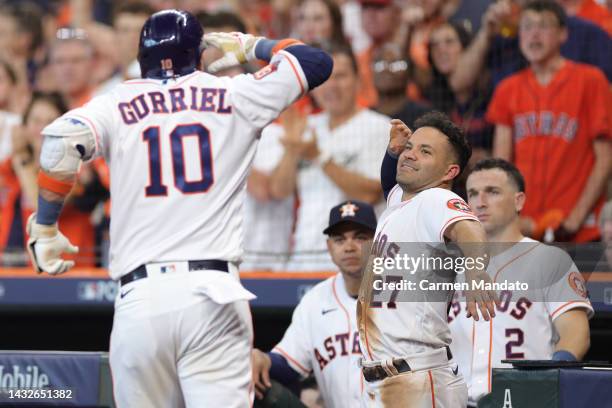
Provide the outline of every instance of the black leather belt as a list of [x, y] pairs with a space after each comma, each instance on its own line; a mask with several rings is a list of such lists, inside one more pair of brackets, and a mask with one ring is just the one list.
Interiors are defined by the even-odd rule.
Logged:
[[[229, 272], [228, 261], [216, 260], [202, 260], [188, 261], [188, 267], [189, 271], [210, 270], [215, 270], [225, 272]], [[142, 265], [120, 278], [121, 285], [125, 285], [134, 281], [145, 278], [148, 276], [145, 265]]]
[[[365, 380], [369, 382], [377, 381], [382, 380], [390, 376], [389, 375], [382, 365], [378, 365], [370, 367], [363, 367], [362, 372]], [[411, 368], [408, 363], [405, 359], [397, 358], [399, 359], [393, 359], [392, 363], [395, 368], [399, 374], [411, 371]], [[447, 357], [449, 361], [452, 359], [452, 354], [449, 347], [446, 347]]]

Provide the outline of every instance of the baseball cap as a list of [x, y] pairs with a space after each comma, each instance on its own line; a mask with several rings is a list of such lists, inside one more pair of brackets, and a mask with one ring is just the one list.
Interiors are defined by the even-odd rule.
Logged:
[[388, 6], [393, 4], [394, 0], [359, 0], [359, 1], [361, 5], [365, 5], [382, 6], [380, 7]]
[[341, 203], [330, 210], [329, 221], [329, 225], [322, 233], [329, 235], [332, 230], [339, 225], [346, 222], [351, 222], [375, 231], [377, 224], [376, 215], [372, 206], [364, 202], [356, 200], [349, 200]]

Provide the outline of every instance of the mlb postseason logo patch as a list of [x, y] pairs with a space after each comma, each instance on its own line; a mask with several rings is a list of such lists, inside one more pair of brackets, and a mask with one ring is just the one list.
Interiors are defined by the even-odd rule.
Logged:
[[455, 210], [471, 214], [473, 213], [467, 203], [460, 199], [452, 199], [447, 202], [447, 207], [453, 210]]
[[579, 272], [571, 272], [568, 278], [571, 288], [580, 296], [587, 299], [587, 291], [586, 286], [584, 280], [582, 276]]
[[277, 71], [279, 62], [277, 60], [276, 62], [269, 64], [262, 68], [258, 71], [253, 74], [253, 75], [256, 80], [260, 80], [267, 76], [268, 75], [276, 71]]

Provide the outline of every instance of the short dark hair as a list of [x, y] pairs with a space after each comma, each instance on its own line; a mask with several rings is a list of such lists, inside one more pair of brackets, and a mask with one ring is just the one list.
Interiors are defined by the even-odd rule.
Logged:
[[318, 47], [332, 56], [337, 54], [346, 56], [349, 58], [351, 66], [357, 75], [359, 71], [357, 60], [350, 44], [342, 42], [323, 42], [319, 44], [315, 44], [314, 46]]
[[498, 169], [506, 173], [509, 179], [514, 183], [517, 188], [519, 192], [525, 192], [525, 182], [523, 176], [515, 165], [505, 160], [498, 158], [488, 158], [480, 161], [476, 163], [474, 169], [473, 167], [472, 173], [485, 170]]
[[113, 23], [120, 14], [124, 14], [141, 15], [151, 16], [155, 11], [148, 3], [141, 1], [131, 1], [133, 2], [123, 3], [119, 4], [114, 10], [113, 17]]
[[559, 25], [562, 27], [567, 27], [567, 15], [565, 11], [562, 6], [555, 1], [551, 0], [535, 0], [530, 2], [523, 8], [523, 12], [528, 11], [533, 11], [539, 13], [547, 11], [553, 13], [558, 21]]
[[196, 14], [196, 17], [204, 29], [217, 28], [225, 26], [229, 26], [234, 28], [233, 32], [234, 31], [245, 33], [246, 31], [246, 25], [239, 16], [231, 12], [227, 11], [219, 11], [219, 12], [212, 14], [204, 12], [200, 12]]
[[415, 121], [415, 129], [423, 127], [431, 127], [436, 129], [445, 135], [450, 143], [457, 158], [457, 163], [460, 168], [460, 173], [456, 176], [458, 177], [461, 173], [466, 168], [472, 153], [472, 149], [461, 128], [460, 128], [452, 122], [446, 114], [438, 111], [433, 111], [425, 114]]
[[26, 124], [30, 116], [33, 107], [35, 103], [43, 101], [48, 103], [53, 106], [58, 110], [60, 116], [67, 112], [68, 108], [67, 104], [65, 100], [61, 94], [57, 92], [46, 92], [34, 91], [31, 99], [28, 105], [25, 110], [22, 121]]

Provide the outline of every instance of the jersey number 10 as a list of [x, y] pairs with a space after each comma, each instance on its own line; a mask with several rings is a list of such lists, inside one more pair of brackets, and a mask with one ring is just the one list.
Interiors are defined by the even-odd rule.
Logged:
[[[206, 192], [214, 182], [214, 175], [212, 167], [212, 155], [209, 129], [198, 123], [177, 125], [169, 135], [172, 156], [172, 164], [175, 188], [186, 194]], [[160, 129], [157, 125], [146, 129], [142, 135], [144, 142], [148, 144], [149, 167], [149, 185], [144, 189], [147, 197], [166, 196], [168, 192], [167, 186], [163, 183], [161, 154]], [[187, 181], [185, 166], [185, 153], [183, 143], [183, 138], [196, 136], [198, 141], [201, 176], [199, 180]]]

